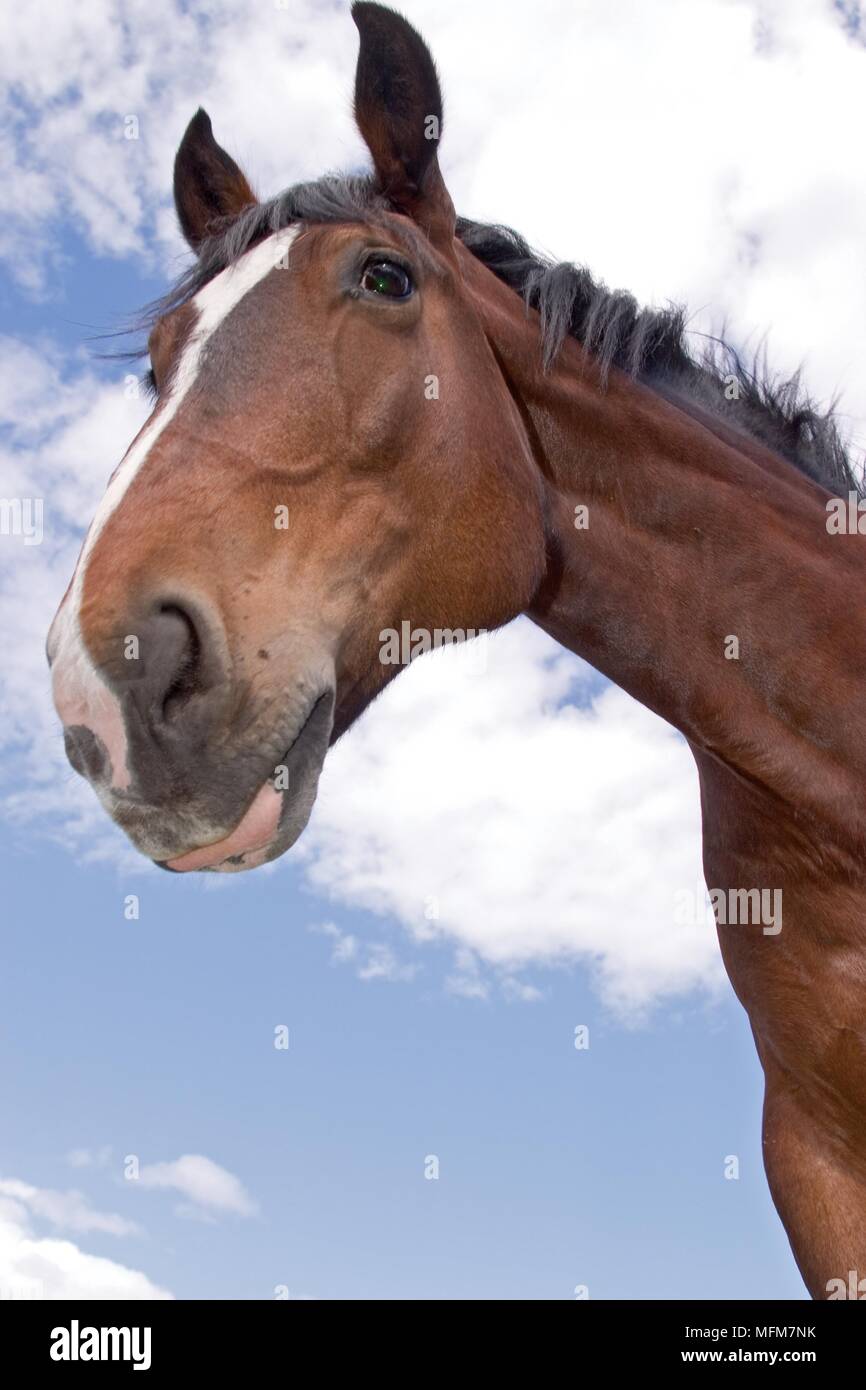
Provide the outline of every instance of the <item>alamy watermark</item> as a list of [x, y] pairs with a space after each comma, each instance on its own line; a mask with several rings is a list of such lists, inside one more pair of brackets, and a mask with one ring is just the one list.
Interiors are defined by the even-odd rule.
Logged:
[[73, 1319], [69, 1326], [56, 1326], [51, 1333], [50, 1358], [56, 1361], [94, 1361], [131, 1362], [134, 1370], [148, 1370], [151, 1365], [151, 1327], [99, 1327], [87, 1325], [82, 1327], [77, 1319]]
[[688, 889], [676, 890], [674, 920], [679, 925], [698, 925], [713, 918], [718, 926], [761, 925], [765, 936], [776, 936], [782, 931], [782, 889], [756, 888], [707, 889], [702, 892]]
[[826, 530], [830, 535], [847, 534], [866, 534], [866, 500], [853, 491], [848, 491], [847, 498], [835, 497], [827, 501], [825, 509], [827, 513]]
[[472, 651], [477, 670], [486, 669], [486, 640], [488, 633], [486, 629], [436, 629], [413, 628], [409, 620], [403, 620], [399, 630], [390, 627], [379, 632], [379, 660], [384, 665], [407, 665], [419, 656], [438, 648], [475, 641]]
[[31, 498], [0, 498], [0, 536], [22, 538], [26, 546], [41, 545], [43, 538], [43, 525], [44, 503], [42, 498]]
[[856, 1270], [848, 1270], [847, 1279], [839, 1277], [828, 1280], [826, 1284], [827, 1301], [852, 1300], [861, 1301], [866, 1300], [866, 1278], [859, 1278]]

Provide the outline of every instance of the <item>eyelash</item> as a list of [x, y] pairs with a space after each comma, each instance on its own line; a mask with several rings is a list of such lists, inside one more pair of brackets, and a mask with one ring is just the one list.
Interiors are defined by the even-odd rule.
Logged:
[[155, 400], [158, 394], [158, 390], [154, 371], [151, 366], [144, 373], [141, 378], [141, 383], [148, 399]]

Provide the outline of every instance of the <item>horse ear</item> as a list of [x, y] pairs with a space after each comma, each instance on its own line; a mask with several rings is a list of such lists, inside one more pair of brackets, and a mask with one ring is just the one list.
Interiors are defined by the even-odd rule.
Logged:
[[246, 178], [234, 161], [214, 139], [210, 117], [200, 107], [187, 127], [177, 152], [174, 167], [174, 198], [181, 229], [189, 244], [195, 252], [220, 219], [231, 218], [248, 206], [255, 204], [257, 200]]
[[357, 125], [370, 151], [379, 188], [397, 210], [408, 214], [423, 228], [432, 241], [447, 245], [454, 236], [455, 211], [438, 166], [437, 148], [442, 129], [442, 97], [433, 59], [422, 38], [402, 16], [380, 4], [354, 3], [351, 14], [361, 36], [356, 76], [354, 109]]

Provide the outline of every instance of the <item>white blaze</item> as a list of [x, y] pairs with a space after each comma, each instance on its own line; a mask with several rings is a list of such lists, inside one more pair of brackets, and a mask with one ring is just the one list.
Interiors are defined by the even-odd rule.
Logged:
[[293, 226], [271, 235], [210, 281], [189, 302], [198, 313], [159, 409], [128, 450], [108, 486], [92, 522], [80, 554], [69, 596], [57, 616], [52, 630], [56, 643], [53, 684], [55, 703], [65, 725], [84, 724], [104, 740], [112, 760], [112, 785], [122, 790], [129, 782], [122, 718], [118, 702], [90, 660], [80, 631], [79, 616], [86, 565], [99, 535], [145, 463], [154, 445], [177, 413], [195, 384], [208, 340], [242, 299], [279, 264], [285, 267], [289, 250], [300, 228]]

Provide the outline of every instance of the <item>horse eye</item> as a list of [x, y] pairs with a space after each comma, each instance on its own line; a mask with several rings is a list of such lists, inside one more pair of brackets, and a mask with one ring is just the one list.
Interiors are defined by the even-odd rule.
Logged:
[[412, 293], [413, 283], [409, 274], [401, 265], [385, 260], [376, 260], [368, 263], [364, 268], [361, 279], [361, 287], [369, 293], [391, 299], [405, 299]]

